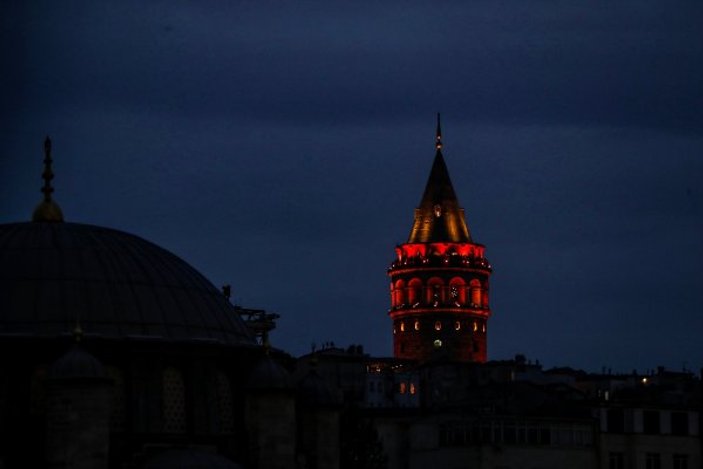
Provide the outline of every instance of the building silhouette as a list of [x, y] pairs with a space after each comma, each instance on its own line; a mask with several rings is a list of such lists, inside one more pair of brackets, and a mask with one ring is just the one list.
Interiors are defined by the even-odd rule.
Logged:
[[338, 434], [338, 402], [322, 397], [332, 395], [313, 371], [294, 382], [288, 370], [293, 368], [290, 356], [267, 345], [266, 335], [277, 315], [233, 306], [225, 295], [186, 262], [162, 248], [135, 235], [108, 228], [66, 221], [53, 195], [51, 141], [45, 140], [43, 199], [33, 213], [31, 222], [0, 224], [0, 468], [173, 468], [178, 467], [245, 468], [336, 468], [339, 463], [338, 447], [307, 436], [322, 434], [334, 440]]

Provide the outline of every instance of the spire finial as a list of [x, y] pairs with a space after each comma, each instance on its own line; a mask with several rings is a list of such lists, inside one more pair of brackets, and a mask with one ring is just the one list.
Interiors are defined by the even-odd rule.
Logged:
[[47, 136], [44, 142], [44, 169], [42, 175], [44, 182], [41, 192], [45, 195], [43, 201], [38, 205], [33, 214], [33, 221], [52, 222], [63, 222], [63, 215], [59, 206], [53, 201], [51, 196], [54, 191], [51, 181], [54, 177], [52, 166], [53, 161], [51, 157], [51, 149], [52, 147], [50, 138]]
[[441, 138], [442, 138], [441, 130], [440, 113], [437, 113], [437, 120], [436, 141], [436, 148], [437, 150], [441, 150], [443, 145], [442, 144]]

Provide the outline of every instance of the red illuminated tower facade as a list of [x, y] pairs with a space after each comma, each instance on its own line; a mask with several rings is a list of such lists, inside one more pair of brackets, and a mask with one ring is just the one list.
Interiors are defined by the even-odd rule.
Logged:
[[452, 360], [466, 362], [485, 362], [487, 358], [487, 320], [491, 313], [488, 300], [489, 280], [492, 269], [484, 254], [485, 247], [473, 241], [465, 219], [464, 211], [460, 206], [451, 182], [442, 151], [441, 129], [438, 115], [436, 142], [436, 152], [430, 175], [420, 205], [415, 211], [414, 222], [407, 242], [396, 247], [396, 258], [387, 271], [391, 281], [391, 307], [389, 314], [393, 321], [394, 357], [423, 361], [439, 354]]

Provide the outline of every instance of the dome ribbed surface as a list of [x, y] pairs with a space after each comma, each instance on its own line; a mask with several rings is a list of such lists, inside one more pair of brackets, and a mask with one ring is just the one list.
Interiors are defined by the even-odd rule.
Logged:
[[121, 231], [84, 224], [32, 222], [0, 225], [0, 335], [53, 337], [69, 333], [78, 321], [88, 337], [162, 339], [177, 341], [207, 340], [227, 344], [255, 344], [251, 334], [233, 307], [221, 292], [192, 267], [173, 254], [146, 240]]

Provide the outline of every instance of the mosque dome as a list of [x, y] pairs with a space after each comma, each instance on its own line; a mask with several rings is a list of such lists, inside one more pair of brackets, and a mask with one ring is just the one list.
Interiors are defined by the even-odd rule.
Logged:
[[220, 291], [191, 266], [170, 252], [137, 236], [113, 229], [83, 224], [46, 221], [0, 224], [0, 336], [29, 337], [55, 337], [69, 334], [79, 320], [86, 337], [112, 339], [146, 339], [176, 342], [191, 341], [219, 343], [229, 345], [255, 345], [254, 339], [235, 309]]

